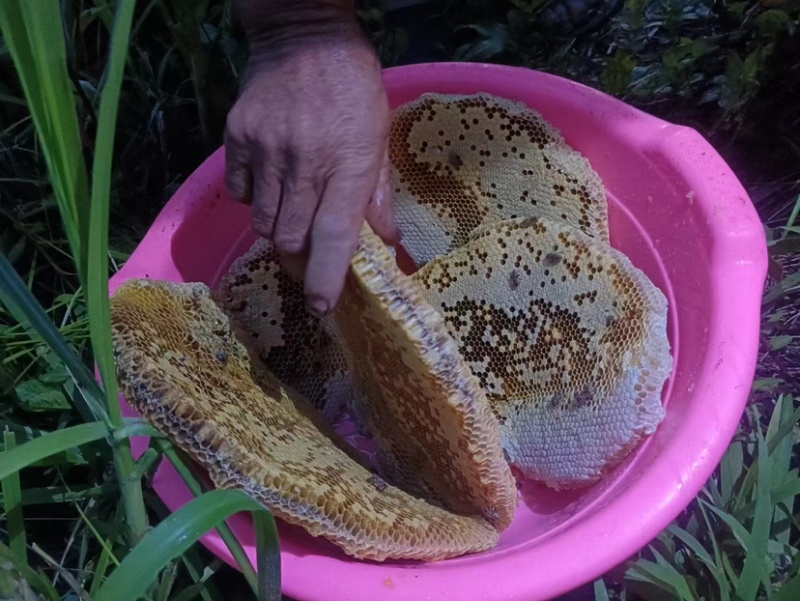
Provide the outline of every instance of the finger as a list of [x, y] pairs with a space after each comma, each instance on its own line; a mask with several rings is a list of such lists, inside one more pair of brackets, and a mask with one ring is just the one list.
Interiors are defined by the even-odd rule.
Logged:
[[365, 217], [366, 207], [376, 186], [378, 174], [372, 175], [365, 175], [334, 174], [327, 183], [311, 230], [309, 259], [305, 274], [304, 285], [309, 311], [318, 316], [323, 316], [331, 312], [338, 302]]
[[376, 234], [382, 238], [386, 244], [395, 245], [399, 243], [400, 235], [394, 220], [391, 190], [389, 180], [389, 167], [388, 148], [385, 154], [376, 189], [366, 211], [366, 219]]
[[260, 235], [272, 241], [275, 224], [279, 210], [281, 198], [281, 183], [276, 174], [270, 171], [264, 170], [257, 174], [254, 182], [251, 221], [253, 230]]
[[226, 143], [225, 152], [226, 174], [226, 186], [231, 196], [236, 200], [247, 203], [251, 201], [253, 189], [253, 177], [244, 153], [238, 145], [231, 143]]
[[279, 256], [279, 262], [282, 269], [293, 279], [299, 282], [302, 282], [308, 258], [307, 253], [292, 254], [280, 253]]
[[292, 255], [300, 253], [307, 248], [310, 231], [319, 200], [319, 188], [313, 184], [312, 177], [299, 168], [291, 171], [283, 182], [280, 206], [273, 234], [273, 240], [276, 247], [280, 252]]

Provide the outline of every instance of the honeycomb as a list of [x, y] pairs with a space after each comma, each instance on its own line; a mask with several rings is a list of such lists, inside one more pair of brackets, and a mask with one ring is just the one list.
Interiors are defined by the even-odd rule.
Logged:
[[365, 225], [338, 308], [332, 315], [332, 328], [342, 342], [353, 377], [355, 411], [376, 443], [381, 469], [387, 480], [416, 495], [431, 500], [455, 512], [466, 514], [480, 513], [500, 530], [508, 526], [513, 518], [517, 496], [515, 482], [504, 456], [498, 427], [483, 391], [463, 360], [439, 313], [425, 302], [411, 280], [400, 271], [384, 244]]
[[537, 113], [523, 104], [484, 94], [465, 96], [429, 94], [398, 108], [394, 113], [389, 136], [390, 180], [393, 192], [396, 222], [401, 233], [403, 247], [418, 267], [464, 243], [475, 229], [505, 219], [538, 216], [577, 227], [586, 234], [608, 242], [606, 195], [601, 180], [584, 157], [566, 144], [560, 133]]
[[492, 548], [498, 543], [498, 531], [480, 516], [455, 515], [392, 486], [350, 458], [324, 435], [307, 415], [306, 400], [265, 372], [260, 387], [255, 380], [247, 350], [237, 340], [225, 315], [211, 299], [206, 285], [130, 279], [117, 290], [110, 302], [118, 380], [129, 402], [160, 430], [206, 469], [217, 488], [240, 488], [258, 500], [281, 519], [334, 542], [352, 557], [377, 561], [389, 559], [437, 560]]
[[270, 242], [260, 237], [247, 252], [233, 263], [211, 295], [231, 320], [233, 329], [251, 354], [269, 369], [283, 384], [292, 388], [309, 400], [331, 420], [351, 396], [346, 364], [339, 343], [327, 334], [319, 320], [305, 310], [303, 283], [294, 279], [279, 266], [279, 254]]
[[621, 252], [575, 228], [543, 218], [519, 218], [476, 229], [465, 244], [429, 263], [411, 276], [426, 300], [440, 312], [463, 357], [485, 391], [500, 425], [503, 445], [512, 463], [527, 476], [557, 489], [583, 486], [597, 480], [645, 435], [652, 433], [665, 414], [661, 402], [661, 389], [673, 366], [666, 332], [667, 304], [664, 295]]

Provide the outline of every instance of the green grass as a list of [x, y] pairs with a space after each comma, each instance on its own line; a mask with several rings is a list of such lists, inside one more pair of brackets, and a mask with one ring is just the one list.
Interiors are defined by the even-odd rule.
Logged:
[[[222, 137], [222, 129], [245, 60], [244, 43], [227, 0], [115, 3], [104, 0], [65, 0], [55, 3], [3, 0], [0, 11], [0, 413], [0, 598], [35, 592], [43, 598], [129, 598], [134, 591], [149, 600], [279, 599], [278, 545], [271, 516], [241, 494], [206, 492], [170, 441], [156, 436], [142, 459], [132, 458], [128, 437], [153, 431], [139, 420], [122, 420], [116, 398], [106, 292], [108, 277], [122, 265], [161, 206]], [[589, 599], [784, 601], [800, 598], [800, 476], [798, 382], [800, 378], [800, 270], [796, 256], [800, 248], [800, 191], [792, 182], [798, 178], [800, 124], [794, 104], [768, 100], [760, 88], [800, 89], [791, 77], [798, 53], [780, 55], [781, 21], [767, 38], [765, 9], [753, 3], [717, 2], [736, 17], [701, 12], [710, 2], [698, 0], [678, 15], [675, 1], [630, 2], [621, 16], [596, 36], [555, 43], [525, 29], [512, 31], [502, 61], [549, 69], [606, 89], [671, 120], [688, 122], [705, 132], [736, 132], [714, 140], [734, 165], [747, 165], [741, 175], [762, 214], [770, 245], [772, 283], [763, 298], [762, 347], [751, 401], [729, 450], [696, 500], [655, 540], [631, 560], [583, 589]], [[198, 499], [180, 512], [169, 513], [150, 487], [153, 468], [165, 459], [173, 464]], [[359, 12], [381, 56], [389, 63], [401, 54], [406, 36], [387, 25], [374, 0], [364, 1]], [[503, 31], [489, 19], [525, 9], [529, 2], [483, 3], [456, 1], [449, 15], [462, 10], [461, 22], [478, 15], [477, 41]], [[257, 566], [251, 565], [223, 518], [242, 508], [255, 511], [260, 554]], [[242, 570], [236, 574], [193, 542], [209, 528], [217, 528]], [[705, 55], [696, 42], [720, 34], [729, 36], [714, 42], [742, 54], [742, 65], [719, 49]], [[698, 97], [714, 86], [728, 86], [728, 103], [697, 104]], [[454, 29], [444, 46], [465, 53], [464, 31]], [[780, 69], [770, 69], [759, 48], [776, 53]], [[749, 24], [741, 37], [731, 36], [750, 10]], [[787, 0], [782, 9], [796, 19], [796, 0]], [[101, 384], [94, 379], [94, 365], [100, 367]], [[643, 88], [656, 80], [666, 85]]]
[[[120, 3], [114, 10], [108, 5], [98, 12], [111, 32], [102, 83], [93, 89], [99, 111], [89, 110], [96, 122], [89, 186], [76, 106], [64, 99], [74, 99], [61, 12], [57, 3], [35, 3], [11, 0], [0, 5], [0, 29], [22, 87], [35, 128], [37, 147], [42, 152], [81, 289], [86, 289], [86, 308], [91, 338], [91, 356], [102, 376], [102, 387], [94, 379], [90, 368], [70, 345], [4, 255], [0, 255], [0, 297], [7, 312], [21, 325], [32, 341], [44, 341], [72, 378], [74, 389], [71, 399], [83, 423], [61, 424], [18, 445], [10, 427], [5, 434], [0, 472], [4, 511], [10, 542], [9, 555], [17, 575], [6, 584], [21, 586], [19, 576], [35, 586], [42, 579], [28, 576], [33, 558], [26, 543], [21, 476], [46, 459], [98, 442], [105, 443], [113, 458], [115, 485], [109, 497], [117, 497], [121, 511], [110, 541], [82, 509], [75, 507], [100, 549], [90, 587], [94, 599], [169, 599], [175, 586], [179, 559], [203, 534], [237, 511], [249, 510], [256, 516], [258, 561], [262, 576], [252, 587], [259, 600], [280, 597], [278, 542], [271, 513], [241, 491], [203, 491], [189, 504], [150, 530], [141, 480], [160, 453], [152, 449], [136, 462], [131, 453], [129, 436], [142, 432], [142, 426], [123, 419], [118, 399], [112, 351], [108, 289], [110, 255], [108, 251], [110, 203], [117, 120], [124, 70], [127, 63], [135, 2]], [[29, 549], [47, 567], [54, 569], [70, 592], [86, 599], [89, 593], [70, 571], [34, 542]], [[246, 572], [250, 565], [236, 539], [225, 537]], [[203, 588], [198, 570], [192, 568], [190, 588], [198, 593]], [[3, 352], [3, 363], [12, 363], [21, 356]], [[85, 563], [87, 553], [82, 548], [81, 563]], [[109, 563], [115, 564], [106, 579]]]

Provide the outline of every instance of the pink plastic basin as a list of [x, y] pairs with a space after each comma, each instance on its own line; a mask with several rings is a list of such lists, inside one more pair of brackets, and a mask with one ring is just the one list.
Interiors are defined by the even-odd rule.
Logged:
[[[734, 433], [750, 391], [755, 365], [760, 319], [760, 298], [766, 272], [766, 245], [761, 223], [744, 189], [724, 161], [697, 132], [653, 118], [599, 92], [560, 78], [524, 69], [464, 63], [418, 65], [387, 70], [384, 78], [393, 107], [427, 92], [467, 94], [485, 92], [526, 102], [562, 131], [568, 143], [586, 155], [608, 188], [612, 244], [630, 257], [665, 293], [670, 304], [669, 333], [676, 366], [663, 391], [668, 414], [659, 429], [602, 482], [583, 491], [555, 493], [535, 483], [524, 483], [514, 524], [502, 534], [499, 546], [490, 552], [431, 564], [379, 564], [351, 560], [330, 543], [280, 523], [284, 593], [300, 601], [375, 601], [379, 600], [492, 601], [549, 599], [591, 580], [625, 560], [655, 537], [697, 494], [721, 458]], [[231, 262], [255, 240], [249, 228], [249, 209], [228, 199], [224, 183], [224, 152], [222, 148], [201, 165], [169, 201], [132, 257], [111, 281], [112, 290], [131, 276], [216, 284]], [[192, 498], [174, 469], [164, 461], [153, 482], [157, 493], [173, 512]], [[228, 522], [254, 561], [254, 535], [250, 518], [242, 513]], [[212, 531], [202, 542], [231, 565], [236, 565], [219, 537]], [[148, 440], [134, 439], [134, 453], [142, 454]]]

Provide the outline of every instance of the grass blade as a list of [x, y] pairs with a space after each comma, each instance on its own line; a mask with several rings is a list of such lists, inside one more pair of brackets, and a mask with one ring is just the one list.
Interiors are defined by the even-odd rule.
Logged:
[[[19, 472], [13, 472], [0, 481], [3, 497], [3, 504], [11, 551], [16, 554], [20, 562], [27, 562], [27, 550], [26, 535], [22, 507], [22, 499]], [[14, 432], [5, 431], [4, 436], [4, 442], [5, 454], [16, 448]]]
[[[793, 400], [791, 396], [785, 395], [780, 395], [776, 403], [767, 431], [766, 437], [768, 448], [770, 440], [777, 440], [773, 450], [769, 450], [769, 456], [771, 467], [771, 487], [773, 491], [782, 485], [796, 479], [791, 472], [792, 448], [792, 439], [785, 435], [780, 436], [781, 426], [793, 428], [796, 422], [793, 418], [792, 410]], [[784, 513], [774, 497], [770, 500], [774, 506], [771, 529], [772, 537], [782, 544], [789, 544], [791, 529], [784, 519]], [[785, 523], [785, 528], [780, 527], [781, 523]], [[792, 507], [791, 503], [788, 507]]]
[[[24, 489], [22, 492], [21, 502], [22, 506], [65, 503], [70, 503], [81, 500], [96, 497], [101, 497], [113, 493], [117, 487], [110, 483], [100, 485], [73, 489], [65, 487], [50, 486], [52, 487], [30, 488]], [[0, 504], [4, 503], [4, 498], [0, 497]]]
[[273, 515], [268, 511], [254, 513], [253, 517], [256, 533], [257, 551], [258, 601], [281, 601], [281, 571], [279, 537]]
[[[787, 230], [795, 225], [795, 221], [800, 213], [800, 194], [797, 197], [789, 218], [785, 227]], [[788, 232], [785, 232], [782, 237], [786, 237]]]
[[188, 601], [199, 596], [205, 601], [225, 601], [214, 583], [211, 579], [222, 564], [222, 560], [216, 559], [208, 566], [204, 567], [196, 550], [194, 549], [189, 549], [180, 557], [195, 584], [177, 594], [173, 601]]
[[20, 574], [35, 590], [44, 595], [48, 601], [61, 601], [61, 597], [50, 581], [39, 573], [30, 568], [26, 563], [21, 562], [14, 552], [0, 541], [0, 560], [11, 564]]
[[63, 33], [59, 2], [32, 2], [28, 0], [3, 0], [0, 4], [0, 29], [17, 71], [41, 146], [65, 229], [82, 281], [86, 280], [87, 269], [86, 242], [88, 238], [88, 182], [72, 85], [67, 70], [66, 46]]
[[[66, 464], [71, 465], [87, 465], [90, 463], [89, 459], [94, 460], [91, 453], [84, 453], [84, 449], [73, 448], [61, 453], [56, 454], [49, 457], [36, 464], [38, 466], [45, 466]], [[5, 420], [0, 419], [0, 429], [6, 429], [15, 433], [18, 445], [48, 433], [44, 431]], [[93, 445], [98, 453], [108, 446], [104, 443]], [[92, 461], [95, 465], [99, 465], [100, 461], [96, 462]]]
[[720, 490], [723, 506], [727, 506], [731, 498], [735, 484], [741, 476], [744, 466], [743, 450], [741, 442], [733, 442], [729, 447], [722, 459], [720, 467]]
[[241, 490], [212, 490], [193, 500], [168, 517], [145, 536], [131, 551], [121, 564], [111, 575], [95, 596], [94, 601], [114, 601], [125, 598], [136, 599], [143, 595], [158, 573], [171, 561], [177, 557], [217, 524], [234, 514], [242, 511], [267, 512], [265, 508]]
[[688, 532], [673, 523], [667, 529], [668, 533], [682, 541], [709, 570], [712, 574], [718, 585], [720, 591], [722, 595], [726, 595], [727, 586], [722, 567], [718, 565], [698, 540]]
[[752, 531], [750, 535], [750, 544], [739, 580], [739, 586], [737, 590], [737, 597], [743, 601], [752, 601], [756, 598], [761, 582], [769, 589], [770, 583], [770, 574], [765, 569], [765, 560], [768, 556], [768, 544], [773, 513], [770, 490], [771, 468], [766, 442], [759, 431], [758, 436], [758, 478], [756, 486], [756, 501]]
[[[228, 525], [224, 522], [217, 525], [217, 530], [235, 560], [254, 595], [258, 595], [258, 577], [246, 553]], [[156, 447], [164, 454], [174, 467], [195, 497], [201, 496], [203, 491], [201, 486], [188, 467], [168, 440], [164, 439], [159, 439], [154, 441]]]
[[797, 574], [789, 580], [785, 582], [780, 591], [772, 595], [771, 601], [795, 601], [800, 598], [800, 574]]
[[685, 576], [681, 573], [654, 548], [651, 544], [650, 549], [656, 559], [656, 563], [666, 571], [662, 572], [665, 576], [669, 576], [669, 583], [678, 593], [681, 597], [690, 601], [694, 600], [695, 598], [687, 581]]
[[728, 525], [745, 553], [748, 553], [750, 542], [750, 535], [746, 528], [737, 520], [731, 515], [725, 512], [702, 499], [698, 499], [700, 503], [712, 511], [724, 522]]
[[36, 438], [4, 454], [3, 462], [0, 466], [0, 481], [6, 478], [11, 474], [20, 471], [31, 464], [53, 454], [100, 439], [108, 434], [108, 430], [102, 422], [91, 422], [58, 430]]
[[107, 419], [107, 414], [100, 400], [104, 398], [104, 394], [91, 372], [76, 353], [70, 348], [55, 326], [9, 262], [4, 254], [0, 253], [0, 298], [13, 316], [20, 324], [24, 324], [39, 336], [56, 354], [65, 365], [76, 383], [86, 404], [77, 406], [85, 421], [103, 421]]
[[723, 554], [722, 561], [723, 567], [729, 579], [733, 585], [734, 591], [738, 589], [739, 583], [739, 578], [727, 554]]
[[[794, 427], [800, 420], [800, 407], [789, 415], [784, 415], [780, 417], [780, 425], [772, 432], [768, 432], [767, 446], [767, 450], [770, 455], [774, 454], [780, 445], [788, 445], [790, 449], [792, 445], [791, 439], [789, 436], [792, 432]], [[784, 397], [789, 400], [783, 402], [790, 411], [792, 405], [792, 397]]]
[[162, 433], [144, 420], [135, 418], [123, 419], [123, 425], [114, 430], [113, 436], [114, 440], [121, 441], [127, 438], [136, 436], [163, 437]]
[[609, 597], [607, 589], [604, 582], [602, 578], [597, 580], [593, 584], [595, 601], [609, 601]]
[[[213, 575], [225, 564], [220, 558], [215, 558], [206, 566], [196, 546], [188, 549], [181, 555], [181, 559], [189, 575], [196, 584], [189, 587], [190, 591], [186, 589], [180, 591], [172, 601], [176, 601], [180, 597], [193, 599], [199, 595], [203, 601], [225, 601], [226, 597], [222, 595], [212, 579]], [[172, 513], [158, 496], [150, 493], [148, 500], [148, 506], [156, 515], [159, 521], [165, 519]]]
[[111, 556], [108, 546], [103, 546], [95, 569], [89, 593], [90, 598], [94, 598], [96, 592], [104, 581]]
[[[115, 428], [121, 426], [123, 421], [119, 403], [113, 356], [109, 299], [108, 230], [112, 160], [119, 99], [136, 2], [117, 2], [110, 46], [110, 55], [98, 113], [98, 124], [92, 173], [92, 186], [89, 225], [87, 267], [92, 276], [86, 283], [86, 294], [91, 336], [94, 354], [104, 386], [108, 418]], [[125, 437], [114, 444], [114, 462], [120, 484], [128, 543], [132, 545], [143, 537], [148, 525], [140, 479], [135, 476], [129, 440]]]
[[704, 506], [700, 503], [696, 503], [696, 510], [701, 516], [706, 529], [707, 535], [710, 541], [713, 553], [713, 562], [719, 575], [717, 579], [719, 587], [720, 601], [730, 601], [730, 588], [729, 581], [726, 577], [725, 565], [723, 562], [721, 551], [716, 539], [712, 525]]
[[[773, 505], [785, 504], [789, 508], [795, 497], [800, 494], [800, 478], [793, 474], [789, 477], [786, 477], [786, 481], [782, 484], [776, 484], [773, 480], [773, 488], [771, 494]], [[738, 519], [743, 519], [747, 516], [753, 515], [755, 508], [755, 500], [739, 508], [731, 514]]]
[[[626, 577], [640, 580], [652, 584], [660, 589], [678, 597], [682, 601], [694, 601], [685, 579], [679, 573], [664, 566], [644, 559], [639, 559], [626, 573]], [[676, 578], [675, 574], [680, 577]]]
[[179, 565], [178, 561], [174, 559], [161, 573], [161, 578], [158, 589], [155, 596], [155, 601], [168, 601], [171, 592], [175, 582]]
[[88, 248], [88, 268], [93, 276], [86, 286], [88, 311], [93, 349], [105, 389], [109, 413], [114, 424], [118, 426], [122, 422], [117, 393], [110, 323], [111, 323], [108, 289], [108, 232], [110, 185], [116, 121], [121, 87], [135, 3], [119, 3], [114, 22], [106, 82], [103, 88], [98, 115], [98, 124], [92, 173], [92, 186]]

